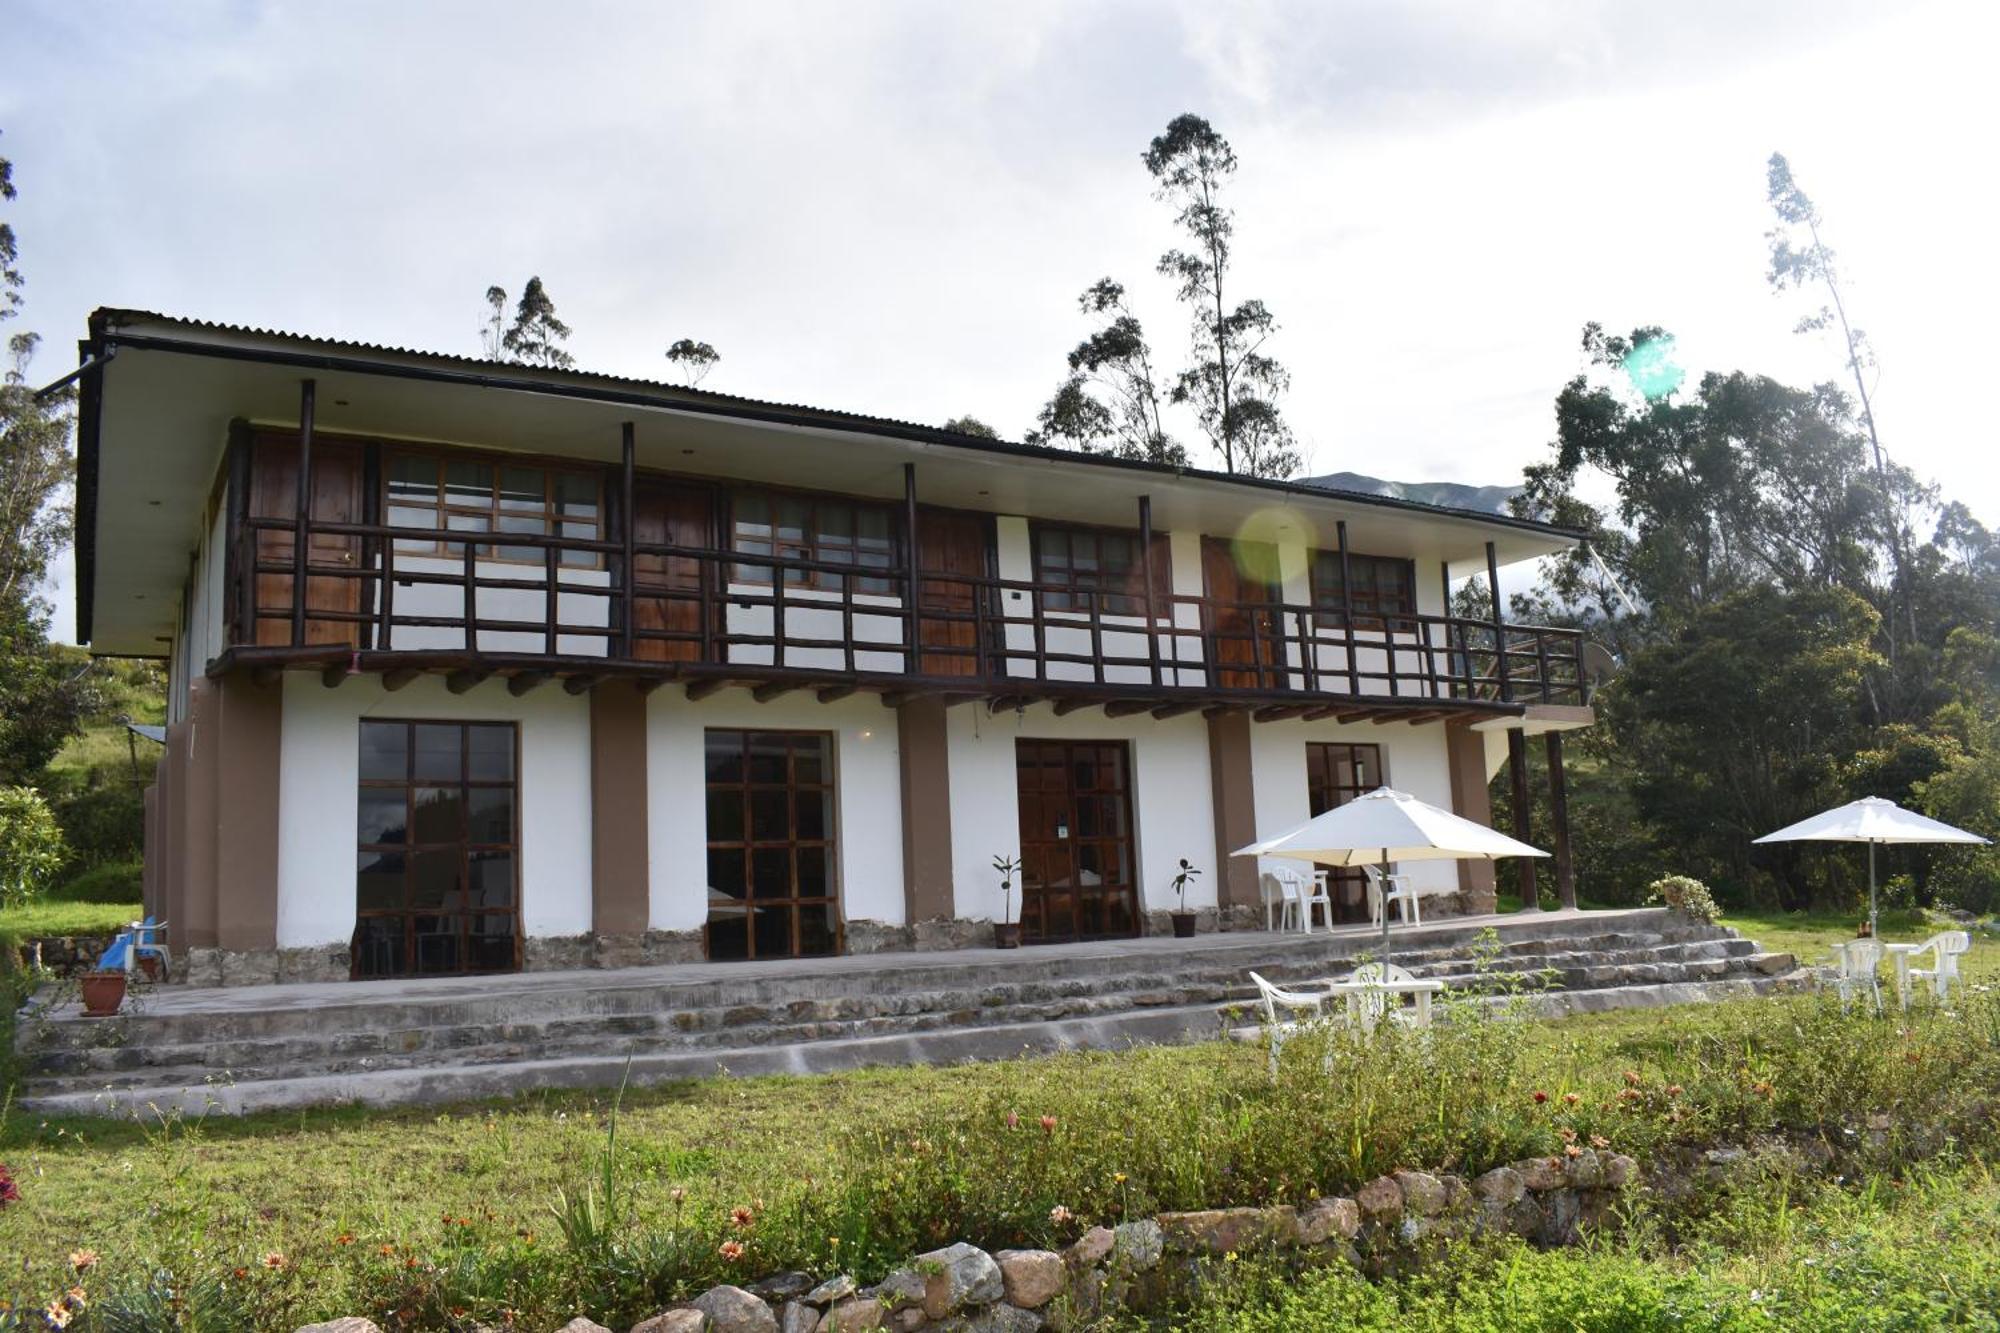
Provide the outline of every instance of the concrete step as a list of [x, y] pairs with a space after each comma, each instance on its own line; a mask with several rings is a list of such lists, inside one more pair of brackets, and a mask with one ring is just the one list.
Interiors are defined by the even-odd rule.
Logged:
[[[1236, 1015], [1210, 1004], [1127, 1010], [1111, 1015], [785, 1044], [628, 1054], [622, 1051], [536, 1058], [489, 1064], [451, 1064], [157, 1086], [143, 1089], [76, 1089], [38, 1093], [22, 1099], [22, 1109], [41, 1115], [144, 1115], [173, 1112], [234, 1114], [332, 1104], [384, 1106], [465, 1101], [545, 1089], [616, 1087], [627, 1075], [639, 1086], [713, 1075], [818, 1074], [880, 1065], [961, 1063], [1077, 1049], [1121, 1049], [1132, 1045], [1182, 1043], [1231, 1036], [1255, 1040], [1256, 1028], [1227, 1028]], [[1554, 1014], [1747, 998], [1781, 988], [1778, 978], [1756, 977], [1570, 992], [1544, 997], [1543, 1012]]]

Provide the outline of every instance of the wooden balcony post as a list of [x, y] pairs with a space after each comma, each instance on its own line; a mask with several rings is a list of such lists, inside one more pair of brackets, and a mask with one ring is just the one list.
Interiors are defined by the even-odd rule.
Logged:
[[1545, 737], [1554, 843], [1554, 868], [1560, 908], [1573, 911], [1576, 907], [1576, 888], [1567, 809], [1566, 777], [1564, 768], [1562, 731], [1550, 730]]
[[308, 553], [308, 524], [312, 509], [312, 444], [315, 410], [316, 382], [305, 378], [301, 383], [297, 489], [294, 538], [291, 644], [295, 647], [303, 646], [305, 642]]
[[[1513, 808], [1512, 835], [1519, 841], [1528, 842], [1530, 830], [1530, 794], [1525, 735], [1518, 726], [1508, 730], [1511, 803]], [[1512, 699], [1511, 671], [1509, 667], [1495, 544], [1489, 541], [1485, 546], [1495, 641], [1495, 658], [1499, 697], [1505, 703]], [[1522, 912], [1540, 911], [1534, 858], [1516, 858], [1516, 867]]]
[[1161, 670], [1158, 650], [1152, 551], [1153, 545], [1152, 512], [1149, 494], [1138, 496], [1140, 537], [1140, 556], [1142, 560], [1145, 626], [1145, 632], [1152, 685], [1158, 687], [1161, 683]]
[[[907, 615], [906, 674], [919, 675], [922, 669], [921, 624], [920, 553], [918, 543], [917, 493], [914, 463], [904, 463], [904, 583]], [[851, 632], [849, 637], [851, 653]]]
[[1352, 584], [1346, 521], [1338, 520], [1336, 524], [1337, 539], [1342, 579], [1341, 611], [1348, 678], [1348, 694], [1359, 696], [1359, 679], [1352, 609]]
[[[635, 566], [636, 423], [627, 420], [621, 426], [620, 568], [621, 618], [618, 641], [620, 658], [630, 659], [635, 656], [634, 638], [635, 618]], [[552, 586], [549, 597], [554, 598], [556, 592]]]
[[1507, 659], [1506, 636], [1498, 576], [1495, 544], [1491, 541], [1484, 543], [1491, 600], [1491, 616], [1495, 638], [1494, 646], [1498, 696], [1502, 701], [1511, 701], [1512, 692], [1510, 674]]
[[257, 536], [247, 530], [253, 446], [248, 423], [239, 419], [231, 422], [228, 449], [229, 490], [226, 535], [228, 568], [232, 576], [231, 619], [233, 643], [255, 644], [257, 636]]

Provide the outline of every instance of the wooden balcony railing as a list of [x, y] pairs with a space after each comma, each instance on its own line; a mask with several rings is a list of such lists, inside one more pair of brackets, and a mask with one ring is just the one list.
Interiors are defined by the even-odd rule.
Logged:
[[293, 519], [243, 517], [232, 545], [231, 643], [272, 647], [344, 646], [372, 652], [477, 652], [639, 663], [691, 663], [901, 676], [1004, 693], [1009, 684], [1125, 686], [1136, 695], [1177, 692], [1322, 695], [1390, 699], [1585, 703], [1578, 632], [1431, 614], [1362, 614], [1305, 605], [1226, 602], [1165, 592], [1103, 592], [1015, 579], [793, 559], [675, 545], [312, 520], [304, 537], [304, 607], [292, 599], [301, 548]]

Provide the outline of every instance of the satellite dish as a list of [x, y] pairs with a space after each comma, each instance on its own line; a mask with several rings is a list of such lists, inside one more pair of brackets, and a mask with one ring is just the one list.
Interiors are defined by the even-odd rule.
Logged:
[[1601, 686], [1617, 674], [1619, 667], [1616, 657], [1604, 646], [1593, 641], [1585, 641], [1581, 646], [1580, 656], [1581, 668], [1585, 684], [1585, 698], [1587, 702]]

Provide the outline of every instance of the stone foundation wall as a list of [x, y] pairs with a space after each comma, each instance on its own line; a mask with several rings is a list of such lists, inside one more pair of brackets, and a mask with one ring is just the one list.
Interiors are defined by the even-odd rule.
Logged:
[[112, 944], [112, 936], [55, 936], [30, 938], [20, 941], [17, 952], [20, 963], [25, 967], [42, 967], [63, 978], [92, 966]]

